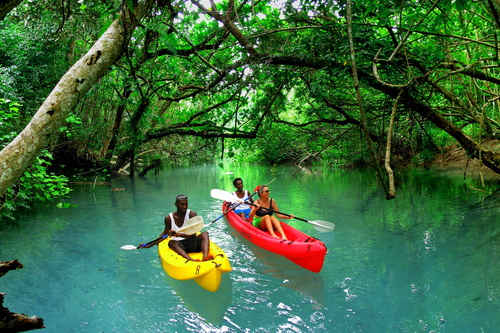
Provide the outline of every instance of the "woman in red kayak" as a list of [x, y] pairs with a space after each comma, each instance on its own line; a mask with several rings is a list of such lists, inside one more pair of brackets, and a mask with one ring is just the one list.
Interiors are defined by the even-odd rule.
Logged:
[[[253, 219], [253, 224], [254, 226], [268, 231], [272, 237], [279, 238], [276, 234], [275, 229], [280, 234], [282, 239], [287, 240], [286, 234], [284, 232], [280, 222], [274, 215], [275, 212], [279, 211], [276, 201], [269, 197], [269, 193], [270, 191], [268, 185], [259, 185], [256, 189], [259, 195], [259, 199], [255, 201], [254, 205], [250, 213], [249, 219]], [[283, 219], [292, 219], [294, 216], [287, 216], [276, 213], [276, 216]]]

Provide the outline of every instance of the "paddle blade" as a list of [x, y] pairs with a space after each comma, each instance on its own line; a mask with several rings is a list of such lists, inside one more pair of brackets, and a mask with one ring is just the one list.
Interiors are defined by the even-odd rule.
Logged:
[[125, 250], [136, 250], [137, 248], [136, 246], [132, 245], [124, 245], [120, 247], [120, 249]]
[[311, 221], [307, 221], [311, 224], [314, 225], [315, 229], [321, 232], [329, 232], [334, 230], [335, 228], [335, 224], [331, 222], [318, 220], [315, 220]]
[[229, 192], [223, 190], [217, 189], [212, 189], [210, 193], [211, 197], [217, 199], [230, 202], [236, 202], [236, 198]]
[[190, 218], [183, 227], [178, 230], [179, 232], [191, 235], [201, 231], [203, 229], [204, 225], [204, 221], [202, 217], [200, 216], [195, 216], [191, 218]]

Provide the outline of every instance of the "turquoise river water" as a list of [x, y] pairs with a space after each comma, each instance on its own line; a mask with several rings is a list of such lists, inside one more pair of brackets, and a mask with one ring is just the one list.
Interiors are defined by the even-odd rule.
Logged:
[[[4, 303], [11, 311], [41, 316], [45, 321], [44, 333], [89, 332], [456, 332], [499, 332], [500, 323], [500, 230], [498, 193], [487, 198], [483, 192], [467, 189], [462, 180], [433, 173], [415, 173], [403, 177], [395, 200], [386, 201], [372, 174], [346, 170], [305, 173], [292, 167], [232, 166], [224, 167], [210, 165], [163, 171], [161, 175], [144, 179], [115, 179], [111, 186], [86, 184], [76, 185], [67, 202], [72, 203], [72, 208], [56, 208], [54, 204], [37, 207], [22, 215], [18, 222], [0, 224], [0, 261], [18, 259], [25, 267], [0, 277], [0, 291], [7, 293]], [[161, 267], [156, 248], [131, 251], [119, 250], [123, 244], [136, 244], [153, 239], [163, 230], [163, 216], [174, 210], [174, 198], [179, 192], [188, 195], [190, 207], [209, 222], [221, 214], [221, 202], [210, 197], [210, 188], [232, 190], [232, 179], [241, 176], [249, 189], [275, 178], [271, 185], [271, 196], [276, 199], [282, 211], [301, 217], [335, 222], [334, 232], [321, 233], [306, 223], [293, 221], [294, 226], [323, 241], [329, 249], [322, 271], [318, 274], [307, 271], [281, 257], [258, 248], [241, 237], [222, 219], [208, 228], [211, 238], [227, 253], [234, 271], [225, 274], [219, 291], [212, 293], [203, 290], [192, 281], [176, 281], [166, 276]]]

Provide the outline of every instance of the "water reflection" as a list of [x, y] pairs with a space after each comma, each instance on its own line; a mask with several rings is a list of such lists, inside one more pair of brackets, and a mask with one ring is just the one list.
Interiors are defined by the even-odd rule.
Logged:
[[305, 297], [310, 299], [314, 309], [321, 309], [325, 303], [325, 299], [324, 282], [321, 274], [311, 272], [298, 266], [287, 259], [283, 257], [260, 248], [249, 242], [234, 230], [231, 230], [232, 235], [242, 242], [246, 243], [247, 247], [258, 261], [264, 264], [265, 268], [261, 272], [270, 275], [274, 278], [282, 282], [279, 284], [284, 287], [289, 288], [301, 294]]
[[192, 280], [182, 281], [173, 279], [165, 275], [165, 282], [172, 288], [176, 295], [180, 297], [181, 303], [190, 311], [197, 314], [208, 322], [217, 327], [221, 326], [224, 321], [224, 317], [225, 313], [232, 304], [232, 282], [229, 276], [231, 273], [222, 275], [222, 281], [219, 290], [214, 293], [207, 291], [200, 287]]

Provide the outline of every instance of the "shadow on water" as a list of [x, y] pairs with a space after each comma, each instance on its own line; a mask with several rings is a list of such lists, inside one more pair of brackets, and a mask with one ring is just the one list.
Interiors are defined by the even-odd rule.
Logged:
[[214, 293], [205, 290], [196, 284], [194, 280], [181, 281], [170, 278], [169, 276], [165, 275], [165, 281], [173, 290], [177, 296], [179, 296], [184, 306], [190, 311], [198, 314], [208, 322], [215, 326], [219, 326], [223, 323], [226, 310], [232, 305], [232, 282], [229, 276], [230, 272], [222, 275], [222, 281], [219, 290]]
[[232, 235], [242, 242], [246, 244], [248, 248], [259, 262], [263, 263], [265, 267], [262, 271], [263, 274], [267, 274], [280, 281], [281, 286], [291, 289], [301, 294], [305, 297], [310, 299], [317, 308], [321, 308], [325, 305], [324, 282], [321, 274], [311, 272], [293, 263], [284, 257], [270, 252], [259, 247], [248, 241], [239, 234], [235, 230], [231, 230]]

